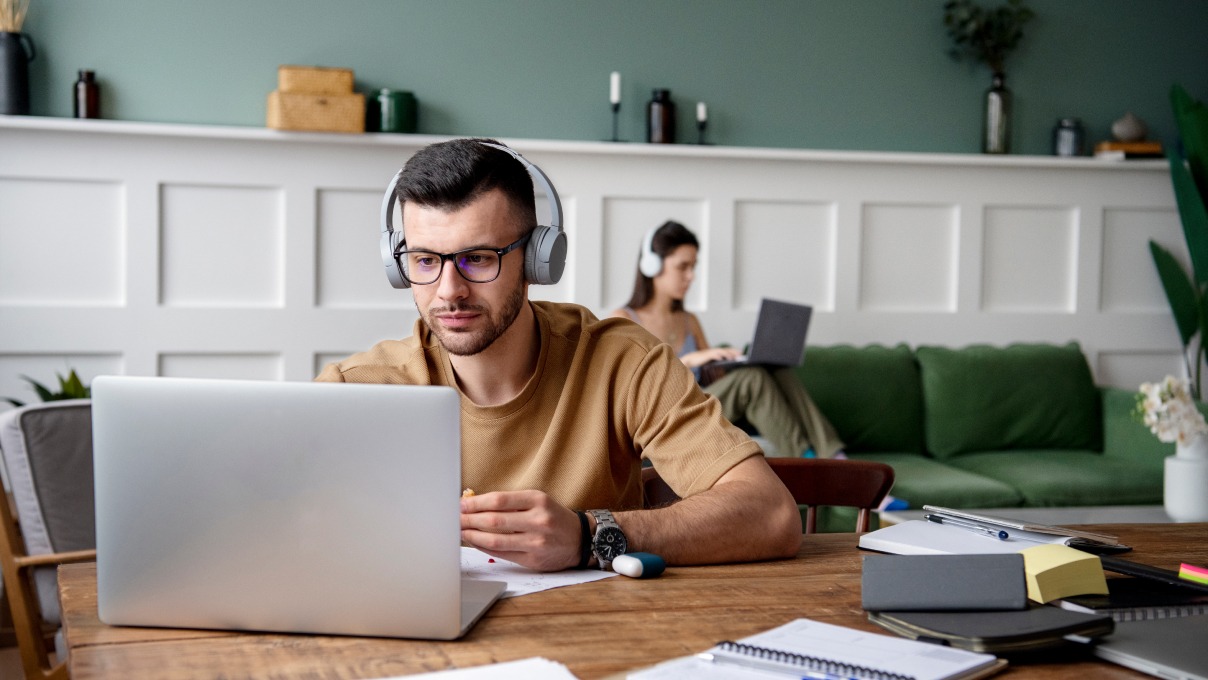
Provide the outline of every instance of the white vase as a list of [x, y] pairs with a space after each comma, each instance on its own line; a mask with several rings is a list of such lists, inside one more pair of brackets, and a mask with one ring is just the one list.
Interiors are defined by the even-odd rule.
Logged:
[[1176, 444], [1176, 455], [1165, 459], [1164, 504], [1167, 515], [1177, 522], [1208, 522], [1208, 436], [1200, 435], [1187, 444]]

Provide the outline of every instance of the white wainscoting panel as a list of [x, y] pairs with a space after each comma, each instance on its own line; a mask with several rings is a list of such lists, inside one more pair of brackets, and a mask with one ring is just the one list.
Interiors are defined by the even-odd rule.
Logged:
[[[559, 285], [530, 289], [531, 298], [577, 302], [603, 316], [628, 300], [643, 234], [669, 218], [682, 221], [702, 240], [696, 280], [686, 305], [698, 314], [712, 343], [748, 343], [760, 298], [770, 297], [815, 305], [810, 341], [816, 344], [1002, 345], [1013, 342], [1080, 342], [1099, 382], [1127, 387], [1182, 371], [1180, 344], [1146, 244], [1152, 238], [1188, 260], [1164, 161], [1105, 162], [1086, 158], [844, 152], [505, 139], [547, 173], [559, 189], [569, 241], [567, 271]], [[384, 339], [408, 336], [417, 315], [410, 291], [389, 288], [379, 255], [379, 206], [386, 183], [417, 149], [446, 138], [419, 135], [291, 133], [262, 129], [0, 116], [0, 396], [33, 397], [20, 374], [48, 383], [72, 366], [87, 380], [103, 373], [308, 380], [325, 364]], [[546, 221], [546, 197], [538, 196], [538, 218]]]
[[285, 240], [282, 192], [275, 188], [228, 186], [196, 186], [167, 184], [161, 188], [161, 301], [167, 307], [281, 307], [283, 303], [283, 267]]
[[401, 308], [413, 304], [410, 292], [401, 292], [382, 284], [385, 280], [384, 265], [378, 249], [366, 249], [363, 238], [366, 232], [377, 228], [376, 221], [382, 198], [382, 192], [323, 189], [318, 192], [317, 241], [317, 282], [316, 303], [319, 307], [335, 309], [380, 308]]
[[114, 182], [38, 178], [0, 177], [0, 304], [55, 307], [82, 305], [119, 306], [125, 302], [124, 267], [125, 245], [124, 194], [122, 185]]
[[992, 312], [1073, 312], [1077, 270], [1077, 215], [1075, 210], [1066, 208], [992, 206], [987, 208], [984, 225], [984, 262], [983, 309]]
[[183, 377], [270, 380], [281, 380], [283, 376], [281, 357], [275, 354], [206, 354], [166, 353], [160, 355], [158, 375], [172, 377]]
[[863, 207], [863, 222], [860, 294], [862, 310], [872, 312], [955, 312], [956, 306], [959, 238], [956, 207], [943, 205], [869, 204]]
[[1104, 215], [1103, 255], [1101, 267], [1102, 275], [1102, 297], [1101, 308], [1102, 312], [1131, 313], [1139, 312], [1166, 313], [1169, 309], [1158, 276], [1137, 276], [1130, 268], [1147, 264], [1137, 261], [1137, 253], [1149, 253], [1149, 241], [1153, 240], [1172, 252], [1187, 272], [1191, 271], [1181, 223], [1177, 210], [1171, 209], [1139, 209], [1105, 208]]
[[734, 253], [733, 298], [736, 308], [757, 313], [762, 297], [783, 298], [789, 297], [808, 302], [818, 311], [832, 311], [835, 305], [836, 207], [834, 203], [740, 201], [736, 204]]
[[1134, 388], [1145, 382], [1158, 382], [1168, 375], [1182, 376], [1187, 372], [1182, 367], [1182, 360], [1177, 352], [1148, 352], [1104, 351], [1099, 354], [1097, 366], [1092, 365], [1098, 379], [1104, 384]]

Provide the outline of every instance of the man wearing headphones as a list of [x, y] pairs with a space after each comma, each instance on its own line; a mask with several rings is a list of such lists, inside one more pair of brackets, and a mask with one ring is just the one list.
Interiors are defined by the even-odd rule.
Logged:
[[[413, 156], [388, 187], [382, 209], [382, 255], [388, 278], [396, 288], [411, 288], [420, 315], [409, 338], [383, 341], [371, 349], [325, 367], [317, 380], [455, 386], [462, 394], [462, 480], [477, 494], [461, 499], [462, 541], [488, 553], [544, 572], [594, 564], [606, 569], [613, 558], [626, 552], [654, 552], [671, 564], [721, 563], [794, 556], [801, 541], [800, 515], [794, 500], [763, 459], [759, 447], [724, 418], [717, 401], [706, 396], [670, 348], [634, 324], [613, 319], [599, 320], [583, 306], [528, 300], [528, 285], [556, 283], [563, 270], [566, 247], [558, 195], [543, 172], [512, 150], [493, 141], [463, 139], [431, 145]], [[641, 459], [648, 459], [683, 501], [662, 508], [642, 510]], [[549, 197], [551, 224], [536, 227], [533, 179]], [[401, 228], [394, 230], [393, 211], [401, 205]]]

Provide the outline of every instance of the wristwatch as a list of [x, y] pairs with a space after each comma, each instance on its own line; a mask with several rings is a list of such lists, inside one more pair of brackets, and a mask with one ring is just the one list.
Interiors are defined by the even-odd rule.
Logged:
[[626, 553], [628, 548], [627, 539], [613, 517], [610, 511], [602, 509], [588, 511], [596, 519], [596, 527], [592, 543], [592, 550], [602, 570], [609, 569], [613, 560], [617, 557]]

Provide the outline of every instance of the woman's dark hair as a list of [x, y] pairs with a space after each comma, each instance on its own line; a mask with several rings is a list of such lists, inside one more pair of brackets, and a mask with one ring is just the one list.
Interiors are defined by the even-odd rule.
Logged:
[[[681, 246], [690, 245], [699, 250], [699, 241], [693, 233], [680, 223], [668, 220], [656, 229], [651, 240], [651, 250], [663, 260]], [[626, 305], [630, 309], [636, 310], [648, 304], [652, 298], [654, 290], [652, 277], [644, 276], [639, 267], [637, 271], [632, 295]], [[672, 311], [683, 311], [683, 300], [675, 300], [672, 304]], [[642, 255], [641, 248], [645, 248], [645, 238], [639, 250], [639, 261]]]

